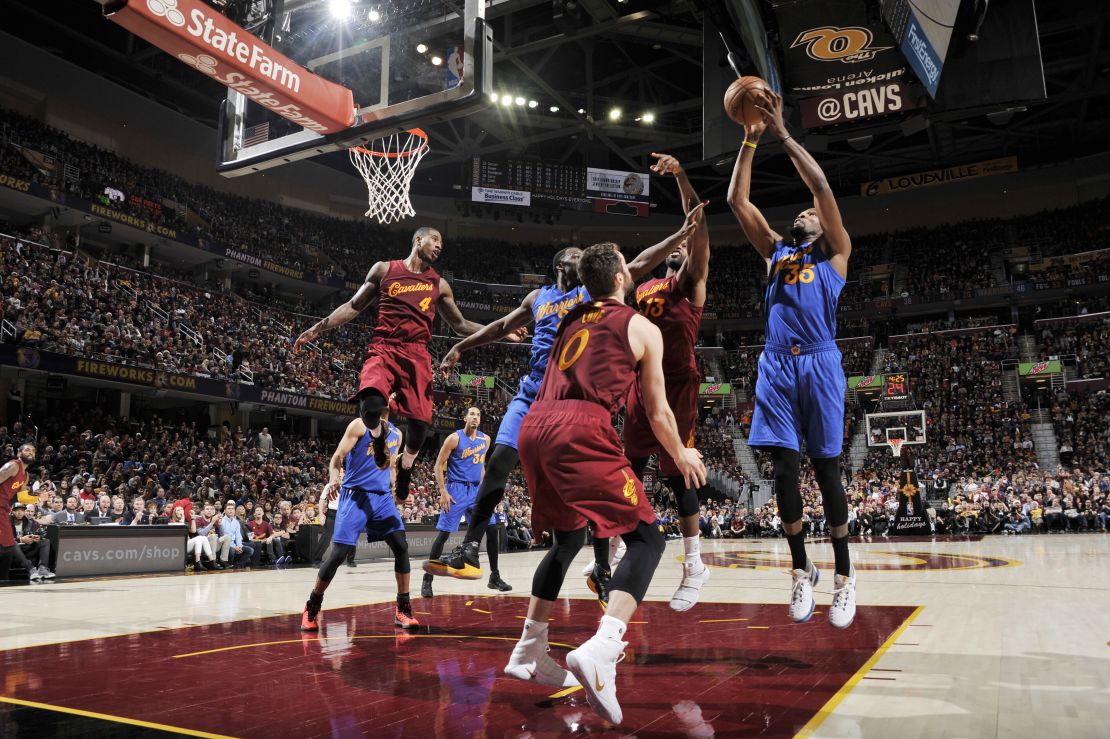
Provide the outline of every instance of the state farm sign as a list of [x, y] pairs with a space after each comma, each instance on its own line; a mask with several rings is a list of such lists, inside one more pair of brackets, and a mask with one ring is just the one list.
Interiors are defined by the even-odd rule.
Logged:
[[853, 89], [815, 97], [802, 99], [800, 103], [802, 123], [805, 128], [816, 128], [878, 117], [921, 107], [924, 103], [924, 97], [920, 88], [908, 87], [895, 81], [887, 84], [860, 89]]
[[104, 5], [105, 15], [112, 21], [260, 105], [311, 131], [322, 133], [334, 133], [348, 128], [354, 121], [354, 104], [352, 92], [309, 71], [243, 29], [199, 0], [116, 0]]

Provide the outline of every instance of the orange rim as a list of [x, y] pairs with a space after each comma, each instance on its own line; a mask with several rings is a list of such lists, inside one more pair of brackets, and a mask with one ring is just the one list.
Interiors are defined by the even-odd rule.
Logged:
[[378, 151], [360, 146], [352, 147], [352, 150], [369, 156], [388, 158], [400, 158], [412, 156], [426, 149], [428, 145], [428, 137], [425, 131], [419, 128], [415, 128], [403, 131], [423, 140], [421, 144], [413, 149], [401, 152], [386, 152]]

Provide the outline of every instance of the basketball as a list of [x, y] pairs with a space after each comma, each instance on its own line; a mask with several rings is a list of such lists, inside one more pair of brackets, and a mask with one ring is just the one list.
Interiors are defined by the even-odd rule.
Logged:
[[770, 93], [770, 88], [764, 80], [756, 76], [744, 76], [733, 82], [728, 88], [724, 96], [724, 108], [730, 119], [741, 125], [758, 123], [761, 119], [761, 115], [755, 106], [760, 104], [760, 95]]

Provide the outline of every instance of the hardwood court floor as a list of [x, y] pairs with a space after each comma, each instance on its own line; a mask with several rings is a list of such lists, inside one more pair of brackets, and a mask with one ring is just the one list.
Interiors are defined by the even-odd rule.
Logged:
[[[531, 572], [542, 553], [502, 555], [502, 574], [517, 590], [497, 596], [484, 583], [436, 579], [436, 598], [413, 600], [424, 628], [409, 636], [391, 627], [392, 563], [374, 563], [341, 570], [327, 596], [320, 636], [301, 637], [298, 613], [315, 574], [308, 569], [53, 583], [0, 589], [0, 737], [152, 736], [167, 732], [230, 736], [435, 737], [677, 736], [982, 737], [1107, 736], [1110, 693], [1110, 536], [1094, 534], [967, 540], [883, 540], [853, 544], [859, 576], [860, 612], [851, 628], [838, 632], [825, 622], [831, 582], [831, 551], [826, 543], [810, 544], [812, 558], [825, 570], [818, 591], [818, 612], [808, 624], [792, 625], [786, 619], [788, 552], [783, 540], [704, 541], [705, 559], [715, 567], [701, 604], [686, 614], [673, 614], [665, 604], [679, 579], [681, 546], [672, 542], [629, 636], [630, 648], [617, 673], [626, 722], [617, 730], [602, 723], [577, 691], [562, 694], [502, 677], [500, 670], [519, 632]], [[588, 554], [581, 553], [550, 626], [555, 658], [592, 634], [600, 612], [577, 573]]]

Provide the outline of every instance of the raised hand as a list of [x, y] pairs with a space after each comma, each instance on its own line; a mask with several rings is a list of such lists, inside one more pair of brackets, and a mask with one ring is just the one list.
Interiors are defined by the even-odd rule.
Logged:
[[668, 154], [652, 152], [650, 155], [658, 160], [648, 168], [653, 172], [662, 175], [667, 174], [676, 175], [682, 172], [682, 168], [678, 160], [673, 156]]

